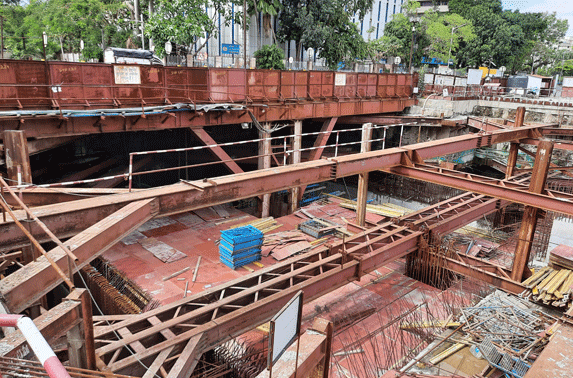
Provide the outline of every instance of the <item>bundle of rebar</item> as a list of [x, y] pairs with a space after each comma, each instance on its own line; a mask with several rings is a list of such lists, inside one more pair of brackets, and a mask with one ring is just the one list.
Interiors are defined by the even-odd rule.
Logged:
[[103, 258], [98, 258], [82, 269], [82, 273], [90, 290], [104, 313], [109, 315], [114, 314], [137, 314], [155, 308], [159, 303], [155, 301], [146, 293]]

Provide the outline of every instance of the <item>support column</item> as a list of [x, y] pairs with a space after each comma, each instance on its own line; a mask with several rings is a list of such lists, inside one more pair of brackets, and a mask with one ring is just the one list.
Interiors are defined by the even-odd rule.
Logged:
[[[311, 161], [320, 159], [333, 129], [336, 124], [338, 117], [334, 117], [324, 121], [323, 125], [320, 131], [320, 133], [317, 137], [314, 144], [314, 149], [310, 150], [309, 158], [308, 161]], [[299, 201], [301, 201], [305, 190], [307, 186], [305, 185], [300, 187], [299, 197]]]
[[[518, 236], [518, 240], [511, 274], [511, 278], [516, 281], [521, 282], [522, 278], [529, 277], [530, 273], [527, 266], [537, 223], [537, 208], [526, 206], [525, 208], [520, 230]], [[538, 146], [533, 171], [529, 188], [529, 191], [535, 193], [542, 193], [545, 187], [547, 175], [551, 159], [553, 147], [553, 142], [546, 140], [541, 140]]]
[[8, 184], [13, 185], [25, 183], [32, 183], [32, 176], [29, 157], [28, 147], [25, 132], [17, 130], [5, 130], [3, 139], [4, 143], [5, 154], [8, 179], [13, 180]]
[[[302, 121], [295, 121], [294, 124], [293, 147], [292, 164], [296, 164], [301, 162], [301, 151], [300, 151], [302, 143]], [[298, 209], [299, 205], [299, 197], [300, 187], [295, 187], [290, 190], [290, 213], [294, 212]]]
[[[259, 142], [259, 148], [258, 169], [266, 169], [271, 167], [271, 146], [270, 133], [259, 131], [259, 139], [264, 139]], [[270, 204], [271, 194], [269, 193], [263, 195], [261, 201], [261, 218], [269, 217], [270, 213]], [[270, 128], [270, 124], [265, 124], [264, 127], [268, 129]]]
[[[366, 209], [368, 189], [368, 179], [369, 173], [365, 172], [359, 174], [358, 184], [357, 203], [357, 216], [356, 223], [360, 226], [365, 226]], [[362, 125], [361, 153], [364, 153], [370, 151], [371, 143], [372, 123], [367, 123]]]
[[517, 161], [519, 147], [519, 143], [511, 142], [510, 147], [508, 159], [507, 163], [506, 172], [505, 178], [506, 180], [514, 175], [515, 166]]
[[525, 107], [518, 107], [516, 113], [514, 127], [519, 127], [523, 126], [524, 122], [525, 114]]

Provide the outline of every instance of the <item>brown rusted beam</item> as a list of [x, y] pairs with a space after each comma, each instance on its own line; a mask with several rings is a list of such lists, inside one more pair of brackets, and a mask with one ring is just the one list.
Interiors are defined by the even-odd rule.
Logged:
[[20, 130], [6, 130], [3, 135], [4, 151], [6, 158], [6, 166], [8, 178], [14, 185], [19, 184], [32, 184], [32, 175], [29, 157], [28, 146], [25, 132]]
[[242, 173], [243, 169], [239, 167], [237, 163], [224, 151], [222, 147], [218, 146], [216, 141], [208, 134], [204, 128], [189, 128], [192, 132], [205, 146], [209, 146], [211, 152], [222, 161], [223, 161], [225, 166], [233, 173]]
[[94, 341], [93, 316], [91, 297], [87, 289], [76, 289], [71, 292], [65, 300], [78, 301], [81, 303], [81, 313], [83, 329], [83, 345], [85, 349], [84, 351], [86, 359], [86, 369], [94, 370], [97, 368]]
[[[329, 119], [325, 120], [321, 128], [320, 133], [317, 137], [314, 143], [314, 149], [310, 151], [308, 160], [310, 161], [317, 160], [321, 158], [322, 154], [334, 127], [336, 125], [338, 118], [334, 117]], [[300, 202], [302, 199], [302, 197], [306, 188], [306, 184], [300, 187], [299, 200]]]
[[[223, 125], [231, 125], [252, 121], [249, 115], [242, 111], [222, 112], [215, 111], [203, 112], [196, 112], [191, 110], [174, 112], [175, 117], [169, 117], [165, 120], [165, 114], [149, 115], [132, 124], [136, 117], [127, 117], [127, 125], [125, 116], [108, 116], [98, 121], [101, 128], [94, 128], [95, 117], [71, 117], [64, 123], [57, 117], [48, 116], [24, 117], [25, 122], [20, 124], [20, 129], [25, 131], [28, 138], [39, 137], [43, 138], [76, 135], [85, 135], [116, 132], [175, 129], [180, 128], [198, 128]], [[286, 108], [282, 102], [271, 103], [266, 107], [253, 107], [253, 112], [259, 122], [269, 122], [299, 119], [304, 120], [309, 119], [339, 117], [346, 114], [373, 114], [399, 112], [417, 103], [416, 99], [404, 96], [399, 98], [348, 100], [344, 99], [320, 101], [303, 101], [289, 104]], [[14, 127], [14, 117], [0, 117], [0, 132]]]
[[[537, 223], [537, 215], [538, 209], [533, 206], [526, 206], [524, 212], [518, 236], [518, 240], [514, 257], [511, 278], [515, 281], [521, 282], [523, 276], [529, 277], [526, 271], [530, 253]], [[545, 188], [549, 167], [553, 150], [553, 143], [546, 140], [542, 140], [538, 147], [534, 164], [534, 168], [529, 187], [529, 191], [533, 193], [542, 193]]]
[[[482, 281], [499, 288], [514, 294], [521, 294], [525, 289], [520, 283], [507, 278], [501, 275], [495, 274], [456, 259], [448, 258], [444, 258], [444, 265], [445, 268], [459, 274]], [[485, 260], [483, 264], [486, 264]]]
[[[415, 151], [421, 160], [508, 141], [526, 138], [542, 126], [530, 126], [511, 130], [502, 130], [484, 134], [472, 134], [412, 145], [408, 146], [320, 160], [258, 171], [220, 177], [211, 179], [207, 182], [193, 180], [192, 185], [184, 183], [103, 198], [79, 200], [68, 203], [65, 207], [58, 205], [50, 205], [36, 208], [35, 213], [59, 238], [70, 237], [83, 230], [131, 202], [158, 197], [160, 215], [168, 215], [251, 197], [299, 186], [317, 183], [369, 171], [386, 168], [400, 164], [403, 152]], [[0, 223], [0, 250], [15, 249], [27, 244], [26, 240], [18, 235], [12, 222]], [[21, 220], [26, 218], [22, 212], [16, 212]], [[34, 237], [43, 237], [33, 228]]]
[[[79, 324], [82, 320], [82, 306], [81, 301], [73, 300], [64, 301], [39, 317], [33, 320], [34, 322], [48, 343], [53, 343], [66, 334], [68, 330]], [[25, 358], [33, 354], [24, 337], [20, 332], [13, 332], [6, 337], [0, 340], [0, 355], [7, 357]]]
[[[402, 116], [392, 115], [388, 116], [372, 115], [357, 115], [355, 116], [344, 116], [339, 118], [339, 122], [342, 124], [353, 124], [360, 125], [366, 123], [372, 123], [376, 125], [394, 125], [402, 123], [409, 123], [414, 122], [437, 126], [442, 126], [443, 118], [439, 117], [408, 116]], [[452, 124], [447, 124], [443, 126], [452, 126]]]
[[[38, 206], [50, 205], [82, 199], [116, 194], [127, 193], [129, 189], [99, 188], [71, 188], [67, 187], [45, 188], [32, 186], [27, 188], [18, 189], [18, 196], [22, 198], [23, 202], [28, 206], [32, 208]], [[17, 206], [17, 202], [9, 196], [5, 196], [5, 199], [8, 204], [12, 206]], [[132, 189], [132, 191], [137, 191], [140, 189]]]
[[512, 202], [518, 203], [564, 214], [573, 215], [573, 196], [568, 194], [555, 191], [544, 191], [548, 194], [541, 194], [529, 192], [524, 185], [513, 183], [509, 181], [492, 179], [487, 177], [459, 172], [440, 168], [435, 168], [426, 165], [422, 167], [416, 166], [417, 167], [396, 166], [385, 171], [390, 173], [413, 178], [446, 186], [482, 194]]
[[41, 138], [28, 141], [28, 146], [29, 154], [31, 155], [58, 147], [79, 139], [79, 137], [75, 136], [63, 136], [56, 138]]
[[512, 142], [510, 145], [509, 155], [508, 156], [508, 160], [505, 172], [506, 174], [505, 178], [508, 179], [508, 178], [513, 176], [514, 174], [515, 167], [517, 160], [519, 148], [519, 143]]
[[59, 182], [69, 182], [74, 181], [83, 180], [104, 170], [114, 165], [120, 161], [120, 156], [115, 156], [88, 168], [64, 177]]
[[[78, 261], [73, 268], [74, 273], [90, 262], [123, 237], [157, 214], [157, 199], [148, 199], [140, 201], [133, 202], [87, 229], [64, 243], [78, 257]], [[0, 281], [0, 294], [4, 301], [7, 308], [14, 313], [19, 313], [30, 306], [62, 282], [62, 278], [58, 276], [44, 257], [40, 257], [35, 261], [23, 267]], [[59, 247], [52, 249], [48, 254], [64, 272], [68, 272], [67, 254]]]

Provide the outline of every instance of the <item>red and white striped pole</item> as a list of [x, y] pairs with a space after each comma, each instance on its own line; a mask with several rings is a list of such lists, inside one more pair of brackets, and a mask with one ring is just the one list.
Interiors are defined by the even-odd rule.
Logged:
[[51, 348], [33, 322], [30, 318], [21, 315], [5, 314], [0, 314], [0, 327], [17, 327], [22, 333], [38, 359], [41, 362], [49, 377], [54, 378], [70, 378], [70, 376], [64, 367], [58, 359]]

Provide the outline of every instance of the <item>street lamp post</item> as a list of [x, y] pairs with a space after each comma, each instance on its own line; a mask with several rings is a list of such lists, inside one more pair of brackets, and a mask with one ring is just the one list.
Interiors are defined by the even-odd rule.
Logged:
[[47, 61], [46, 54], [46, 47], [48, 42], [48, 38], [46, 33], [45, 30], [42, 34], [43, 50], [44, 60]]
[[412, 30], [412, 39], [411, 46], [409, 63], [410, 73], [413, 73], [412, 63], [413, 55], [414, 40], [416, 28], [413, 25]]
[[454, 32], [455, 30], [467, 25], [467, 23], [461, 25], [452, 27], [451, 34], [451, 38], [449, 51], [448, 60], [448, 69], [450, 65], [451, 54], [453, 42], [453, 38]]

